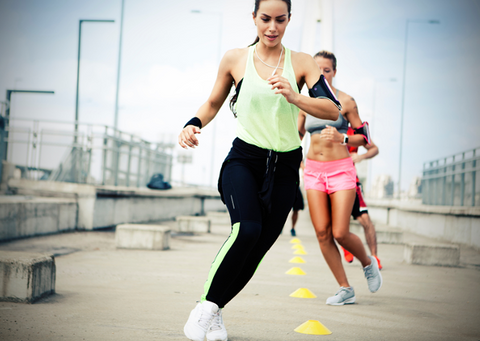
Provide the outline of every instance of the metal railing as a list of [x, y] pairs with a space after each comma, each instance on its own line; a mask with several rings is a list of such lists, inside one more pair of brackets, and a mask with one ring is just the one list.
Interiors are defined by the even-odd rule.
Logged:
[[78, 123], [78, 130], [75, 134], [75, 122], [66, 122], [50, 120], [11, 119], [7, 128], [8, 138], [3, 142], [7, 144], [7, 161], [12, 162], [22, 171], [22, 177], [39, 180], [47, 180], [94, 184], [98, 185], [145, 186], [154, 173], [163, 173], [165, 181], [171, 181], [173, 143], [164, 142], [156, 143], [149, 142], [132, 134], [126, 133], [104, 125], [86, 124]]
[[424, 163], [422, 182], [422, 200], [423, 204], [432, 205], [466, 206], [480, 206], [480, 184], [479, 173], [480, 147], [440, 159]]

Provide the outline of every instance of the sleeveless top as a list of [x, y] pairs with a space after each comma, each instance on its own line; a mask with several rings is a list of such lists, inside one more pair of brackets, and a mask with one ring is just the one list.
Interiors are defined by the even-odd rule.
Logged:
[[[297, 122], [299, 111], [298, 107], [287, 102], [283, 95], [274, 93], [270, 84], [259, 76], [255, 68], [254, 61], [254, 49], [256, 45], [249, 47], [245, 73], [235, 107], [238, 119], [236, 133], [237, 137], [246, 142], [261, 148], [281, 152], [291, 151], [300, 147], [301, 143], [298, 132], [297, 126]], [[282, 76], [287, 78], [295, 92], [299, 92], [294, 71], [291, 61], [291, 51], [285, 47], [284, 56], [284, 63]]]
[[[343, 133], [347, 133], [348, 127], [348, 122], [339, 111], [339, 117], [336, 121], [320, 119], [308, 114], [306, 115], [305, 128], [311, 135], [316, 134], [320, 134], [322, 130], [326, 128], [326, 125], [336, 128], [338, 132]], [[338, 99], [338, 88], [336, 94]]]

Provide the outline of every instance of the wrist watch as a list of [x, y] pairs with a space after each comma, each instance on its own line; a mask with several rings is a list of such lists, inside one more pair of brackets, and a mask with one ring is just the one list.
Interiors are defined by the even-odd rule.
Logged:
[[349, 139], [347, 134], [343, 133], [343, 143], [342, 141], [341, 145], [346, 145], [348, 143], [348, 139]]

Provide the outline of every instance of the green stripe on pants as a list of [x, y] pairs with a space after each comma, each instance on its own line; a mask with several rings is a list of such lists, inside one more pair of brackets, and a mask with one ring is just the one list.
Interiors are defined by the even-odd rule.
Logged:
[[205, 301], [213, 279], [220, 265], [223, 261], [227, 253], [235, 241], [238, 235], [239, 231], [240, 224], [239, 222], [232, 225], [232, 231], [229, 237], [222, 246], [215, 258], [211, 266], [209, 273], [208, 278], [204, 285], [204, 294], [202, 295], [201, 302]]

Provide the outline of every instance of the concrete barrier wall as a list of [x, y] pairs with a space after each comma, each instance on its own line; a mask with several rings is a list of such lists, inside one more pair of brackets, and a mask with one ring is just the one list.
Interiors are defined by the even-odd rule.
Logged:
[[137, 223], [173, 219], [177, 216], [182, 215], [202, 215], [208, 210], [224, 210], [225, 206], [221, 201], [218, 192], [215, 190], [192, 188], [176, 188], [164, 191], [156, 190], [151, 190], [147, 188], [133, 188], [114, 186], [102, 186], [97, 188], [97, 197], [94, 210], [93, 219], [93, 224], [94, 228], [101, 228], [126, 223]]
[[92, 214], [95, 202], [96, 194], [96, 189], [93, 185], [48, 181], [39, 181], [24, 179], [10, 179], [8, 182], [8, 187], [14, 194], [39, 197], [50, 197], [74, 199], [78, 207], [76, 228], [82, 230], [91, 230], [93, 227], [93, 216]]
[[37, 235], [56, 233], [75, 229], [77, 224], [77, 204], [74, 199], [58, 198], [38, 198], [19, 196], [4, 196], [0, 198], [0, 241], [1, 241]]
[[420, 203], [409, 203], [390, 201], [384, 201], [368, 200], [368, 210], [372, 220], [415, 233], [451, 242], [468, 245], [480, 249], [480, 207], [460, 207], [423, 205]]
[[201, 215], [208, 211], [221, 211], [226, 209], [216, 189], [186, 188], [175, 188], [168, 190], [152, 190], [145, 188], [110, 186], [98, 186], [46, 181], [36, 181], [24, 179], [8, 179], [8, 191], [16, 195], [6, 195], [0, 197], [0, 241], [60, 232], [71, 230], [88, 230], [113, 226], [124, 223], [144, 223], [153, 221], [173, 219], [179, 215]]
[[93, 222], [94, 228], [99, 228], [112, 226], [127, 223], [136, 223], [172, 219], [179, 215], [188, 215], [200, 213], [201, 205], [201, 199], [192, 197], [163, 198], [159, 197], [153, 198], [123, 197], [110, 198], [100, 197], [96, 199]]

